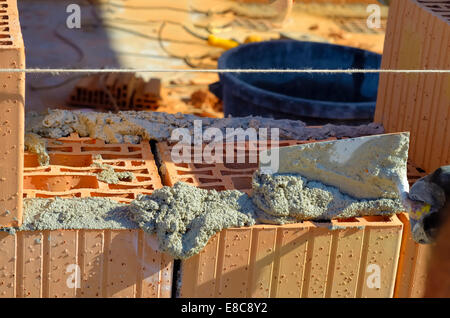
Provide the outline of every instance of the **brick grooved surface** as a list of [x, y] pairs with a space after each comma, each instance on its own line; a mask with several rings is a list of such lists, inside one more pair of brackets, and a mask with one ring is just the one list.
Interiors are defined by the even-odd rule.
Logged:
[[[140, 230], [58, 230], [56, 231], [25, 231], [12, 235], [5, 233], [0, 233], [0, 274], [2, 278], [0, 284], [0, 297], [126, 297], [167, 298], [171, 296], [173, 262], [171, 258], [157, 250], [157, 241], [155, 236], [146, 234]], [[67, 272], [69, 264], [78, 264], [80, 268], [81, 285], [79, 289], [69, 288], [67, 283], [74, 271]], [[142, 244], [142, 254], [138, 254], [136, 249], [138, 244]], [[139, 241], [138, 236], [144, 238], [145, 243]], [[106, 282], [102, 279], [105, 273], [108, 278]], [[138, 284], [142, 293], [136, 293]], [[110, 238], [109, 242], [105, 245], [105, 238]], [[20, 275], [16, 275], [20, 267]]]
[[[156, 236], [147, 234], [140, 230], [57, 230], [55, 231], [29, 231], [17, 232], [15, 236], [0, 231], [0, 297], [130, 297], [167, 298], [171, 296], [172, 286], [173, 258], [159, 251]], [[36, 154], [25, 153], [24, 184], [24, 194], [27, 198], [46, 197], [101, 197], [106, 196], [121, 202], [130, 202], [140, 193], [149, 194], [162, 186], [155, 162], [148, 143], [135, 144], [109, 144], [90, 138], [82, 138], [75, 134], [56, 140], [47, 139], [50, 158], [50, 165], [46, 167], [39, 167]], [[100, 162], [113, 165], [117, 171], [132, 171], [139, 180], [128, 182], [119, 182], [120, 189], [112, 188], [107, 184], [96, 180], [95, 174], [99, 169], [91, 166], [92, 157], [100, 153], [104, 159]], [[77, 264], [80, 269], [80, 288], [68, 288], [67, 281], [74, 272], [66, 272], [70, 264]], [[67, 184], [77, 189], [64, 188]], [[44, 191], [42, 186], [52, 186]], [[84, 177], [88, 177], [87, 181], [81, 182]]]
[[[410, 159], [417, 165], [430, 172], [442, 165], [450, 164], [450, 74], [380, 74], [380, 81], [378, 99], [375, 117], [375, 121], [383, 124], [387, 132], [411, 131]], [[390, 9], [382, 63], [382, 69], [450, 69], [450, 56], [444, 54], [450, 50], [450, 7], [447, 1], [415, 0], [398, 0], [393, 2]]]
[[[321, 224], [310, 222], [281, 226], [258, 225], [247, 229], [228, 229], [217, 234], [202, 252], [182, 262], [181, 297], [234, 297], [238, 296], [253, 297], [323, 297], [354, 297], [358, 295], [362, 297], [392, 297], [393, 293], [403, 225], [396, 216], [386, 218], [359, 218], [347, 223], [332, 221], [334, 225], [342, 226], [342, 230], [330, 231]], [[370, 273], [366, 273], [366, 269], [369, 264], [379, 264], [381, 271], [381, 287], [373, 289], [366, 287], [366, 282]], [[368, 235], [366, 259], [362, 259], [363, 235]], [[257, 244], [250, 242], [256, 237], [265, 237]], [[355, 222], [366, 230], [354, 229]], [[328, 279], [332, 279], [336, 284], [327, 284]], [[209, 288], [219, 284], [219, 288]]]
[[[411, 141], [409, 157], [412, 162], [426, 171], [408, 170], [411, 182], [424, 175], [425, 171], [430, 172], [442, 165], [450, 164], [450, 74], [381, 74], [374, 122], [382, 123], [387, 132], [411, 131]], [[382, 69], [450, 69], [450, 55], [444, 54], [450, 50], [450, 5], [448, 1], [428, 0], [396, 0], [391, 3], [388, 21], [382, 63]], [[427, 274], [427, 263], [432, 247], [415, 243], [411, 238], [408, 215], [403, 213], [400, 218], [405, 227], [403, 237], [395, 293], [395, 297], [421, 297], [424, 293], [424, 287]]]
[[[0, 227], [15, 226], [20, 225], [22, 221], [22, 196], [23, 180], [22, 176], [24, 133], [24, 110], [25, 88], [25, 73], [0, 73], [0, 80], [0, 190]], [[20, 28], [16, 0], [1, 0], [0, 5], [0, 68], [25, 68], [25, 62], [24, 45]]]
[[[403, 224], [397, 215], [390, 217], [365, 217], [348, 220], [334, 220], [330, 223], [305, 222], [292, 225], [275, 226], [259, 225], [246, 229], [227, 229], [215, 235], [201, 253], [182, 262], [182, 276], [180, 297], [262, 297], [393, 297], [403, 232]], [[238, 189], [251, 193], [251, 177], [258, 164], [220, 164], [212, 165], [189, 163], [175, 164], [171, 159], [171, 151], [173, 146], [167, 143], [158, 143], [157, 148], [163, 179], [166, 185], [172, 185], [179, 181], [184, 181], [202, 188], [219, 190]], [[372, 273], [366, 271], [370, 264], [380, 265], [382, 281], [380, 288], [369, 289], [366, 283]], [[424, 174], [420, 170], [409, 164], [408, 175], [411, 184]], [[302, 143], [306, 141], [282, 141], [279, 146], [287, 146]], [[332, 232], [327, 228], [332, 224], [340, 228]], [[248, 146], [245, 155], [248, 163]], [[242, 144], [235, 148], [245, 148]], [[235, 178], [241, 178], [237, 183]]]
[[[102, 141], [90, 138], [80, 138], [76, 133], [71, 136], [48, 141], [48, 151], [50, 158], [50, 165], [45, 167], [39, 166], [36, 154], [25, 153], [24, 184], [24, 196], [28, 198], [65, 197], [108, 197], [128, 204], [139, 194], [151, 194], [154, 190], [162, 187], [156, 164], [148, 142], [143, 142], [139, 144], [106, 144]], [[114, 166], [114, 171], [132, 171], [136, 178], [132, 181], [121, 181], [117, 184], [108, 184], [97, 179], [96, 175], [101, 169], [91, 166], [95, 155], [101, 155], [103, 159], [98, 162]]]

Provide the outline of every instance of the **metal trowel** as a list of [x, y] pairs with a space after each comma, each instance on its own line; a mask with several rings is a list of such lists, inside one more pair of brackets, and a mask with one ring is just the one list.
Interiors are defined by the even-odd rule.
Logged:
[[[409, 215], [413, 226], [417, 223], [421, 224], [430, 209], [429, 205], [422, 202], [413, 201], [408, 197], [409, 185], [407, 178], [407, 164], [409, 144], [409, 133], [405, 132], [328, 141], [311, 143], [279, 148], [275, 147], [269, 150], [265, 150], [260, 153], [260, 172], [271, 174], [297, 174], [311, 181], [318, 181], [326, 185], [336, 187], [343, 193], [358, 199], [378, 199], [383, 198], [400, 199]], [[414, 237], [418, 237], [412, 228]]]

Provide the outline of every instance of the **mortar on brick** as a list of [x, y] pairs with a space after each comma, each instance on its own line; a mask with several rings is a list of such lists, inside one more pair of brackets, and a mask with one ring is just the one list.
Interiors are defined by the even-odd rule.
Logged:
[[328, 220], [342, 218], [349, 218], [362, 216], [381, 215], [389, 215], [402, 212], [404, 208], [400, 199], [390, 199], [386, 198], [366, 200], [357, 199], [351, 196], [341, 193], [338, 188], [326, 185], [320, 182], [308, 180], [300, 175], [292, 174], [262, 174], [258, 170], [253, 177], [253, 191], [252, 195], [253, 201], [258, 208], [257, 210], [258, 220], [262, 223], [280, 224], [293, 223], [306, 220]]
[[40, 166], [45, 166], [49, 165], [50, 159], [46, 148], [47, 144], [46, 140], [38, 135], [33, 133], [26, 133], [25, 136], [25, 140], [24, 142], [26, 151], [37, 154], [38, 162]]
[[91, 166], [98, 168], [102, 169], [101, 170], [100, 172], [96, 174], [98, 180], [109, 184], [116, 184], [120, 182], [121, 181], [131, 181], [135, 179], [135, 177], [133, 173], [129, 171], [115, 171], [113, 166], [99, 162], [100, 161], [94, 161]]
[[172, 187], [164, 187], [153, 192], [152, 196], [141, 196], [131, 203], [131, 209], [134, 219], [144, 231], [151, 233], [156, 232], [158, 237], [160, 248], [174, 257], [183, 259], [188, 258], [200, 252], [206, 245], [212, 236], [223, 229], [234, 227], [250, 226], [255, 224], [254, 206], [249, 196], [242, 192], [235, 190], [230, 190], [218, 192], [214, 190], [209, 191], [192, 186], [182, 182], [178, 182]]
[[45, 113], [40, 114], [32, 112], [27, 113], [26, 120], [26, 131], [34, 133], [43, 137], [56, 138], [67, 136], [71, 133], [76, 132], [81, 136], [87, 136], [103, 140], [108, 143], [138, 143], [142, 140], [152, 140], [161, 141], [170, 140], [173, 129], [186, 128], [193, 136], [194, 120], [201, 120], [203, 129], [212, 128], [218, 128], [225, 134], [225, 128], [240, 128], [244, 129], [251, 128], [278, 128], [280, 139], [306, 140], [311, 139], [321, 140], [331, 137], [355, 137], [367, 135], [380, 134], [384, 132], [383, 126], [376, 124], [372, 124], [357, 126], [347, 126], [327, 125], [319, 127], [307, 127], [302, 121], [288, 120], [278, 120], [260, 117], [212, 118], [204, 118], [186, 114], [171, 114], [155, 112], [141, 112], [129, 111], [114, 113], [101, 113], [50, 109]]

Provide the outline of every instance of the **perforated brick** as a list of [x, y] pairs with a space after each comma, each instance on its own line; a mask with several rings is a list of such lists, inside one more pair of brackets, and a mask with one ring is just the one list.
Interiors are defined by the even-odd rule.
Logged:
[[[171, 257], [158, 251], [155, 237], [138, 230], [59, 230], [55, 231], [25, 231], [12, 235], [0, 231], [0, 274], [2, 278], [0, 284], [0, 297], [62, 298], [67, 297], [128, 297], [167, 298], [171, 296], [172, 282], [173, 261]], [[75, 283], [78, 276], [79, 286]]]
[[[292, 298], [305, 297], [392, 297], [394, 289], [397, 265], [403, 226], [396, 216], [386, 217], [355, 218], [350, 220], [334, 221], [328, 224], [305, 222], [289, 225], [277, 226], [259, 225], [248, 228], [237, 228], [224, 230], [213, 237], [203, 251], [182, 263], [181, 297], [288, 297]], [[380, 286], [366, 284], [375, 272], [372, 266], [379, 266]], [[328, 226], [336, 226], [336, 230], [330, 230]]]
[[[375, 117], [375, 122], [382, 123], [387, 132], [409, 131], [411, 133], [410, 160], [427, 172], [431, 172], [440, 166], [450, 164], [450, 74], [392, 74], [382, 73], [380, 79]], [[450, 9], [448, 1], [424, 0], [397, 0], [392, 2], [390, 8], [382, 62], [382, 69], [435, 69], [450, 70]]]
[[[76, 134], [55, 140], [48, 140], [47, 147], [50, 158], [50, 165], [43, 167], [39, 166], [37, 154], [25, 153], [24, 184], [24, 196], [28, 198], [45, 198], [58, 196], [63, 198], [74, 197], [109, 197], [125, 203], [132, 201], [139, 194], [151, 194], [154, 190], [162, 187], [156, 164], [148, 142], [143, 142], [139, 144], [106, 144], [102, 141], [90, 138], [81, 138]], [[113, 166], [116, 172], [133, 172], [135, 180], [127, 180], [121, 181], [116, 184], [109, 184], [98, 180], [96, 174], [103, 170], [92, 165], [96, 156], [100, 155], [102, 159], [97, 162]]]
[[[158, 243], [155, 235], [150, 235], [140, 230], [118, 230], [66, 230], [44, 231], [21, 231], [13, 235], [0, 232], [0, 276], [4, 277], [0, 283], [0, 297], [125, 297], [166, 298], [171, 297], [173, 269], [173, 258], [158, 251]], [[24, 184], [24, 196], [28, 198], [77, 197], [106, 197], [126, 203], [134, 199], [138, 193], [149, 194], [162, 186], [148, 141], [138, 144], [109, 144], [90, 138], [81, 138], [75, 134], [71, 136], [55, 140], [47, 139], [50, 165], [43, 167], [39, 166], [36, 154], [25, 153]], [[116, 171], [129, 171], [134, 173], [136, 180], [127, 182], [122, 181], [114, 185], [98, 181], [95, 173], [100, 172], [99, 168], [91, 166], [95, 155], [102, 155], [101, 163], [113, 165]], [[81, 283], [75, 286], [75, 280], [78, 275]]]
[[[254, 148], [250, 148], [248, 143], [237, 143], [233, 150], [234, 154], [233, 163], [226, 163], [226, 159], [223, 159], [223, 163], [215, 163], [211, 164], [201, 163], [194, 163], [194, 149], [192, 148], [191, 163], [175, 163], [173, 162], [171, 153], [174, 145], [167, 142], [157, 143], [158, 157], [161, 164], [160, 170], [165, 184], [172, 186], [179, 181], [183, 181], [194, 185], [204, 189], [226, 190], [235, 189], [249, 193], [251, 189], [251, 178], [258, 166], [258, 159], [259, 151], [271, 146], [270, 140], [266, 146], [264, 143], [256, 144]], [[278, 147], [315, 142], [314, 141], [279, 141]], [[223, 145], [223, 152], [226, 153], [226, 142]], [[251, 162], [250, 158], [255, 158], [254, 162]], [[238, 163], [239, 158], [244, 163]], [[334, 140], [337, 138], [330, 138], [329, 140]]]
[[[0, 80], [0, 193], [0, 227], [21, 225], [22, 219], [22, 181], [23, 154], [24, 138], [24, 113], [25, 91], [25, 73], [0, 73]], [[25, 68], [24, 45], [20, 28], [16, 0], [0, 0], [0, 68]]]
[[[365, 217], [346, 220], [335, 220], [327, 223], [305, 222], [291, 225], [275, 226], [260, 225], [248, 228], [228, 229], [221, 232], [211, 239], [207, 246], [200, 254], [182, 262], [181, 297], [393, 297], [397, 278], [397, 271], [403, 232], [403, 224], [400, 219], [405, 215], [387, 217]], [[160, 142], [157, 147], [164, 184], [172, 185], [178, 181], [188, 182], [201, 188], [221, 190], [239, 189], [251, 193], [251, 178], [258, 165], [258, 160], [254, 163], [249, 163], [250, 152], [248, 144], [238, 144], [234, 147], [235, 159], [244, 157], [245, 163], [217, 164], [174, 163], [171, 158], [172, 145]], [[376, 270], [372, 264], [380, 266], [381, 275], [380, 286], [372, 288], [366, 282]], [[411, 184], [423, 175], [423, 171], [410, 164], [408, 168], [408, 177]], [[280, 147], [314, 141], [280, 141]], [[266, 146], [255, 149], [257, 155]], [[239, 149], [244, 151], [238, 154]]]

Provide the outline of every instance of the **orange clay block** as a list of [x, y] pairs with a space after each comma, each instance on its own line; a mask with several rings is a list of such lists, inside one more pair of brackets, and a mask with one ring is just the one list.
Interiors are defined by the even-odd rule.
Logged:
[[[423, 297], [425, 290], [426, 278], [427, 280], [429, 255], [431, 251], [431, 246], [418, 244], [413, 239], [412, 240], [408, 213], [403, 213], [399, 215], [399, 220], [403, 223], [404, 229], [400, 254], [396, 285], [394, 293], [394, 297], [399, 298], [414, 298]], [[410, 186], [420, 178], [426, 175], [423, 170], [417, 168], [410, 164], [408, 167], [408, 178]]]
[[[63, 198], [72, 197], [109, 197], [124, 203], [129, 203], [139, 194], [151, 194], [154, 190], [162, 187], [156, 164], [148, 142], [143, 142], [139, 144], [106, 144], [102, 141], [90, 138], [80, 138], [76, 133], [70, 136], [54, 140], [48, 138], [47, 149], [50, 159], [49, 166], [39, 167], [37, 154], [25, 153], [24, 183], [24, 196], [28, 198], [46, 198], [58, 196]], [[132, 172], [136, 179], [121, 181], [116, 184], [108, 184], [97, 179], [96, 173], [101, 172], [100, 168], [91, 165], [99, 154], [102, 158], [99, 163], [113, 166], [116, 172]]]
[[[259, 225], [248, 228], [227, 229], [214, 236], [200, 254], [182, 262], [181, 297], [393, 297], [403, 230], [403, 225], [398, 216], [391, 217], [367, 217], [321, 223], [311, 222], [279, 226]], [[251, 177], [259, 164], [250, 164], [248, 147], [242, 144], [235, 146], [235, 153], [240, 149], [246, 149], [243, 155], [248, 163], [220, 164], [212, 165], [188, 163], [174, 164], [171, 159], [172, 144], [158, 143], [157, 148], [165, 184], [172, 185], [178, 181], [184, 181], [202, 188], [220, 190], [237, 189], [251, 193]], [[380, 287], [366, 283], [374, 277], [376, 269], [371, 264], [380, 265]], [[412, 183], [423, 175], [419, 170], [410, 165], [408, 169], [408, 176]], [[306, 141], [280, 141], [280, 147], [302, 143]]]
[[[161, 162], [160, 168], [165, 185], [173, 186], [177, 181], [183, 181], [194, 185], [204, 189], [226, 190], [235, 189], [250, 193], [252, 176], [258, 166], [258, 152], [266, 147], [260, 146], [253, 152], [249, 151], [248, 143], [236, 143], [234, 163], [226, 163], [225, 159], [220, 163], [209, 164], [203, 163], [195, 164], [193, 159], [191, 163], [174, 163], [171, 158], [172, 145], [165, 142], [157, 143], [158, 156]], [[313, 141], [279, 141], [279, 147], [282, 147], [313, 142]], [[244, 163], [238, 163], [237, 157], [244, 159]], [[226, 144], [224, 144], [223, 149], [224, 155], [226, 151]], [[253, 162], [249, 161], [251, 157], [257, 159]], [[328, 140], [334, 140], [337, 138], [329, 138]]]
[[404, 234], [400, 256], [397, 280], [394, 297], [399, 298], [420, 298], [424, 296], [428, 271], [430, 257], [432, 249], [432, 245], [426, 245], [418, 244], [413, 240], [411, 236], [409, 218], [408, 214], [404, 213], [399, 216], [404, 225]]
[[[172, 286], [173, 258], [158, 251], [158, 243], [156, 237], [139, 230], [121, 230], [66, 230], [44, 231], [22, 231], [12, 235], [0, 231], [0, 297], [126, 297], [167, 298], [171, 296]], [[76, 197], [107, 197], [125, 203], [134, 199], [138, 193], [149, 194], [162, 186], [148, 141], [138, 144], [105, 144], [101, 141], [89, 138], [82, 138], [74, 134], [69, 137], [47, 141], [51, 165], [44, 167], [39, 167], [36, 154], [25, 153], [24, 194], [27, 198]], [[122, 181], [113, 186], [97, 180], [95, 175], [89, 175], [101, 169], [90, 166], [93, 161], [93, 155], [102, 155], [101, 163], [113, 165], [117, 171], [132, 171], [137, 179], [129, 182]], [[71, 278], [80, 277], [78, 288]]]
[[[22, 174], [24, 138], [24, 109], [25, 87], [25, 73], [0, 73], [0, 190], [0, 227], [21, 225], [22, 219], [22, 188], [23, 181]], [[24, 45], [20, 28], [16, 0], [0, 0], [0, 68], [25, 68]]]
[[[248, 228], [230, 229], [224, 230], [213, 237], [202, 252], [182, 262], [181, 297], [361, 297], [392, 297], [393, 293], [403, 226], [396, 216], [386, 217], [357, 218], [343, 222], [319, 223], [309, 222], [280, 226], [259, 225]], [[380, 278], [380, 286], [367, 284], [372, 281], [374, 273], [372, 267], [374, 263], [379, 268]], [[329, 230], [328, 225], [336, 226], [337, 230]]]
[[[167, 298], [171, 297], [173, 260], [165, 254], [158, 252], [156, 237], [147, 234], [140, 230], [56, 230], [58, 231], [18, 232], [15, 236], [0, 232], [0, 274], [2, 278], [0, 285], [0, 297], [120, 297], [130, 297]], [[79, 277], [78, 289], [75, 282], [75, 277]]]
[[[450, 74], [420, 74], [381, 74], [375, 118], [375, 122], [382, 123], [387, 132], [411, 131], [410, 160], [430, 173], [440, 166], [450, 164]], [[382, 69], [450, 69], [450, 21], [449, 17], [450, 8], [445, 1], [421, 0], [396, 0], [391, 3], [386, 34], [382, 64]]]

